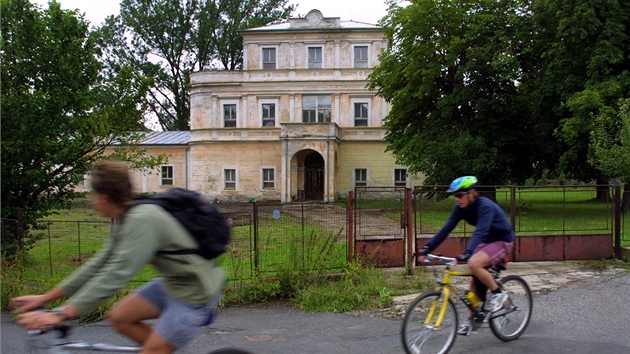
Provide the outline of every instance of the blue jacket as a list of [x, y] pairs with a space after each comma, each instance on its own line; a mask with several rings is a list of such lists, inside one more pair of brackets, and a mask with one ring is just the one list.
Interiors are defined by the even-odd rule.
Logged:
[[461, 219], [476, 227], [464, 253], [470, 256], [480, 243], [489, 243], [497, 241], [512, 242], [516, 238], [511, 224], [504, 212], [499, 205], [486, 197], [476, 196], [475, 201], [466, 208], [461, 208], [456, 205], [453, 209], [449, 218], [440, 230], [424, 245], [431, 251], [438, 247], [455, 227]]

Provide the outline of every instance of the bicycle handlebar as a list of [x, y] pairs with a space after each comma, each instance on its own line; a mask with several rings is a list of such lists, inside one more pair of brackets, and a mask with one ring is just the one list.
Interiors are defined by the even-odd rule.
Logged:
[[425, 263], [429, 263], [434, 260], [438, 260], [443, 262], [444, 264], [449, 265], [453, 265], [457, 262], [456, 258], [451, 257], [447, 257], [439, 255], [431, 254], [427, 254], [425, 259], [424, 261]]

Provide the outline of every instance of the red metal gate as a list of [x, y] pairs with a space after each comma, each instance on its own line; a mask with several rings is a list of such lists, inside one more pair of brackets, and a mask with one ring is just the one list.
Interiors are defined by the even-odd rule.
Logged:
[[410, 227], [411, 211], [411, 190], [404, 187], [356, 187], [354, 192], [349, 192], [349, 218], [351, 222], [349, 236], [349, 258], [357, 257], [381, 267], [403, 267], [411, 256], [409, 252], [413, 252], [413, 245], [411, 241], [412, 231]]

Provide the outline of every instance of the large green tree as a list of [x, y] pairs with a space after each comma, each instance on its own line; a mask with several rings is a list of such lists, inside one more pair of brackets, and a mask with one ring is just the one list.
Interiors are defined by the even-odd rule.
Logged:
[[187, 89], [190, 72], [201, 70], [238, 70], [242, 62], [242, 39], [238, 30], [265, 25], [289, 17], [296, 6], [287, 6], [288, 0], [126, 0], [122, 0], [120, 14], [108, 18], [99, 31], [104, 41], [99, 44], [103, 49], [105, 65], [114, 70], [123, 63], [131, 65], [138, 75], [154, 79], [154, 85], [149, 92], [146, 102], [151, 116], [156, 118], [163, 130], [188, 130], [190, 117], [189, 96]]
[[[104, 148], [115, 141], [124, 147], [138, 139], [138, 135], [129, 135], [129, 131], [138, 131], [141, 127], [138, 123], [142, 116], [137, 105], [138, 100], [145, 95], [149, 84], [137, 78], [129, 68], [122, 67], [117, 75], [102, 74], [93, 39], [89, 34], [87, 21], [75, 12], [61, 9], [57, 2], [50, 2], [48, 8], [43, 10], [26, 0], [1, 0], [1, 51], [2, 55], [1, 108], [1, 149], [2, 218], [15, 219], [19, 212], [24, 220], [35, 220], [49, 215], [56, 209], [67, 207], [79, 194], [73, 188], [90, 170], [94, 162], [102, 157]], [[3, 228], [2, 251], [11, 255], [16, 249], [16, 235]]]
[[393, 105], [384, 123], [387, 128], [386, 140], [399, 162], [427, 175], [427, 183], [447, 183], [457, 175], [476, 174], [484, 184], [502, 183], [508, 181], [522, 181], [542, 170], [551, 148], [545, 145], [544, 133], [549, 131], [546, 122], [532, 119], [528, 97], [520, 88], [520, 83], [527, 78], [532, 55], [527, 51], [528, 34], [534, 30], [528, 0], [459, 0], [447, 1], [417, 0], [402, 8], [392, 1], [387, 16], [381, 21], [392, 45], [380, 56], [380, 63], [371, 75], [369, 87]]
[[537, 24], [536, 41], [540, 42], [540, 81], [536, 89], [540, 98], [539, 113], [547, 115], [549, 120], [559, 122], [554, 134], [566, 145], [560, 160], [560, 170], [569, 177], [584, 181], [598, 180], [605, 183], [610, 176], [605, 169], [598, 169], [596, 165], [586, 161], [593, 161], [593, 151], [590, 142], [591, 132], [597, 128], [595, 117], [607, 111], [619, 111], [619, 99], [629, 97], [630, 89], [630, 2], [620, 0], [576, 0], [570, 1], [536, 0], [533, 7]]

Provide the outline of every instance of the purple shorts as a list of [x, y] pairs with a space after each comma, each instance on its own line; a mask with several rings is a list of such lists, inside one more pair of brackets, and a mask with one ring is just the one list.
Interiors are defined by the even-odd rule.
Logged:
[[492, 267], [493, 266], [501, 262], [502, 262], [506, 255], [511, 254], [513, 247], [514, 242], [495, 241], [497, 242], [485, 243], [480, 243], [474, 251], [473, 255], [479, 252], [483, 252], [490, 258]]

